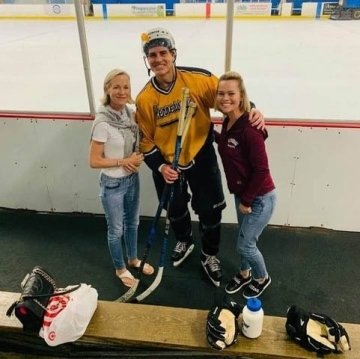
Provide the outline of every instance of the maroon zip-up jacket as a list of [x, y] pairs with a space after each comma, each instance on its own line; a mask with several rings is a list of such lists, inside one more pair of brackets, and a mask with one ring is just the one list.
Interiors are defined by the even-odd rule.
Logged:
[[215, 139], [218, 144], [218, 150], [221, 157], [227, 181], [228, 188], [230, 192], [240, 197], [241, 203], [245, 206], [250, 207], [253, 201], [256, 196], [263, 195], [273, 190], [275, 186], [271, 176], [264, 142], [268, 135], [266, 130], [263, 131], [251, 126], [248, 113], [244, 113], [233, 125], [228, 131], [226, 130], [228, 122], [227, 116], [224, 120], [221, 133], [215, 134]]

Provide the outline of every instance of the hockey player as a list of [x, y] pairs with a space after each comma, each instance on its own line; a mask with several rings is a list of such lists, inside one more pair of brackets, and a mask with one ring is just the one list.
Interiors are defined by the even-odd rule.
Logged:
[[[148, 64], [148, 74], [151, 70], [155, 74], [140, 92], [136, 100], [136, 119], [141, 133], [140, 150], [144, 154], [146, 163], [152, 171], [155, 185], [159, 199], [166, 183], [175, 185], [175, 194], [169, 210], [170, 221], [177, 241], [171, 257], [174, 267], [178, 266], [188, 257], [194, 247], [191, 224], [191, 218], [188, 206], [189, 200], [194, 211], [198, 216], [202, 243], [201, 264], [206, 274], [215, 286], [220, 287], [222, 275], [220, 262], [217, 256], [219, 249], [222, 211], [226, 205], [222, 188], [221, 176], [213, 143], [213, 127], [209, 110], [214, 107], [218, 78], [208, 71], [198, 68], [176, 66], [177, 53], [174, 39], [168, 30], [161, 28], [154, 28], [142, 34], [141, 38], [145, 64]], [[178, 171], [173, 170], [171, 166], [173, 158], [182, 91], [184, 87], [189, 88], [191, 101], [196, 104], [196, 111], [193, 117], [181, 152]], [[250, 120], [257, 126], [263, 127], [264, 123], [262, 114], [254, 108], [250, 114]], [[190, 195], [188, 189], [192, 190]]]

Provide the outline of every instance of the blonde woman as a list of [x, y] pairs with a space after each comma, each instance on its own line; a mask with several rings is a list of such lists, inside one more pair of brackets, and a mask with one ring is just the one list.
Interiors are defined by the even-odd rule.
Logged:
[[225, 287], [227, 293], [232, 294], [244, 288], [243, 296], [247, 299], [260, 296], [271, 283], [262, 253], [258, 249], [257, 244], [259, 237], [271, 218], [276, 204], [275, 186], [270, 173], [267, 154], [265, 147], [265, 140], [268, 136], [266, 130], [260, 130], [250, 125], [249, 120], [250, 104], [242, 77], [234, 71], [223, 74], [219, 79], [216, 96], [216, 107], [225, 115], [221, 133], [217, 136], [218, 150], [221, 157], [230, 193], [234, 194], [235, 203], [239, 226], [239, 231], [237, 241], [237, 251], [240, 256], [239, 269], [235, 275]]
[[[130, 77], [124, 70], [114, 69], [107, 74], [104, 81], [104, 96], [102, 100], [102, 104], [99, 108], [91, 130], [90, 157], [90, 167], [95, 168], [100, 168], [100, 197], [104, 210], [107, 223], [107, 238], [110, 254], [115, 268], [116, 274], [125, 286], [131, 287], [136, 280], [126, 266], [137, 268], [141, 264], [137, 256], [137, 248], [139, 217], [139, 177], [138, 170], [143, 161], [143, 155], [138, 151], [139, 135], [138, 128], [134, 120], [134, 114], [127, 103], [132, 103]], [[143, 274], [151, 275], [155, 270], [149, 263], [144, 264]], [[127, 258], [127, 264], [124, 258], [123, 241]]]

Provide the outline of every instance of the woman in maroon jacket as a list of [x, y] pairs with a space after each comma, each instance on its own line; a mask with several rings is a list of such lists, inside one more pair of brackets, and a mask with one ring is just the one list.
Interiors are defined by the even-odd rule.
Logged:
[[268, 274], [264, 259], [257, 246], [259, 237], [271, 218], [276, 202], [275, 186], [269, 170], [268, 160], [264, 142], [267, 137], [267, 131], [257, 129], [249, 124], [248, 118], [250, 109], [250, 105], [242, 77], [237, 72], [228, 72], [220, 77], [217, 90], [216, 101], [216, 106], [225, 116], [221, 133], [215, 136], [218, 143], [218, 150], [221, 157], [230, 193], [234, 194], [239, 227], [237, 243], [237, 251], [240, 255], [239, 270], [226, 286], [225, 291], [230, 294], [234, 293], [245, 287], [243, 294], [245, 298], [259, 297], [272, 281]]

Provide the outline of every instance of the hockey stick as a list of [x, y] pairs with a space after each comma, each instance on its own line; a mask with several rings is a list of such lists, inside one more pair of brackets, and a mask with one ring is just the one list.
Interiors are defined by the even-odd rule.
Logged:
[[150, 227], [146, 242], [146, 246], [142, 260], [138, 269], [138, 277], [136, 278], [133, 286], [129, 288], [130, 289], [117, 299], [114, 301], [119, 302], [127, 302], [132, 298], [136, 291], [139, 284], [141, 275], [143, 271], [144, 265], [148, 256], [151, 247], [153, 242], [156, 237], [156, 228], [158, 224], [161, 213], [166, 203], [169, 191], [170, 185], [166, 184], [163, 190], [155, 216]]
[[164, 267], [166, 251], [170, 227], [169, 210], [170, 205], [173, 195], [173, 186], [172, 186], [167, 208], [165, 226], [163, 239], [160, 251], [159, 267], [155, 279], [147, 289], [134, 298], [131, 302], [136, 303], [141, 301], [149, 295], [157, 288], [160, 283], [162, 279]]
[[[166, 218], [164, 234], [161, 246], [160, 253], [159, 266], [157, 274], [155, 279], [151, 285], [143, 292], [136, 297], [132, 302], [140, 302], [149, 295], [157, 288], [160, 283], [162, 279], [166, 255], [166, 252], [169, 234], [170, 226], [169, 210], [174, 194], [174, 185], [172, 185], [170, 194], [168, 202]], [[190, 121], [196, 109], [196, 105], [192, 102], [190, 102], [186, 112], [185, 111], [184, 117], [181, 121], [179, 120], [178, 130], [174, 160], [172, 165], [173, 169], [178, 169], [178, 163], [182, 147], [189, 127]]]
[[[177, 134], [174, 158], [172, 166], [173, 169], [177, 169], [178, 162], [182, 145], [181, 141], [183, 133], [185, 129], [184, 123], [186, 122], [187, 109], [187, 105], [189, 98], [189, 88], [182, 88], [182, 97], [180, 106], [179, 123], [178, 121]], [[149, 232], [146, 249], [139, 268], [139, 272], [141, 273], [150, 250], [152, 243], [156, 236], [156, 228], [162, 211], [168, 199], [168, 194], [170, 186], [167, 182], [164, 188], [162, 194], [155, 217], [152, 225]], [[191, 115], [192, 117], [193, 113], [192, 111]], [[186, 126], [186, 130], [189, 128]]]
[[[134, 294], [139, 284], [140, 278], [142, 274], [144, 266], [153, 242], [156, 237], [156, 229], [162, 210], [164, 207], [167, 200], [168, 200], [168, 208], [173, 196], [173, 187], [168, 184], [165, 184], [157, 210], [156, 214], [153, 221], [148, 234], [145, 251], [138, 270], [138, 278], [136, 278], [133, 286], [124, 294], [115, 301], [122, 302], [127, 302]], [[177, 131], [177, 135], [175, 147], [175, 153], [172, 168], [177, 169], [185, 131], [187, 132], [189, 125], [189, 121], [193, 114], [195, 109], [195, 104], [191, 103], [191, 110], [187, 112], [187, 105], [189, 98], [189, 91], [187, 88], [183, 88], [179, 119]], [[164, 239], [163, 241], [164, 245], [161, 249], [160, 257], [164, 257], [159, 262], [159, 267], [157, 275], [152, 285], [142, 294], [144, 298], [152, 292], [158, 285], [161, 281], [166, 250], [165, 245], [168, 241]], [[170, 223], [167, 213], [165, 229], [164, 238], [168, 236]], [[171, 188], [170, 195], [171, 199], [168, 199], [170, 186]], [[138, 301], [136, 297], [134, 301]]]
[[[156, 228], [162, 211], [168, 198], [168, 196], [170, 185], [166, 183], [161, 196], [157, 210], [148, 234], [145, 251], [138, 270], [138, 275], [135, 279], [134, 285], [127, 291], [121, 296], [114, 301], [119, 302], [127, 302], [132, 298], [136, 291], [138, 287], [144, 266], [149, 253], [153, 242], [156, 236]], [[174, 157], [173, 168], [177, 168], [177, 164], [180, 154], [181, 143], [182, 135], [185, 129], [184, 125], [186, 114], [187, 104], [189, 97], [189, 89], [183, 87], [182, 92], [182, 97], [180, 106], [180, 110], [175, 149], [175, 153]], [[157, 275], [154, 282], [157, 281], [159, 275], [160, 267], [159, 268]], [[161, 272], [160, 279], [162, 276]], [[188, 126], [186, 126], [187, 131]]]

